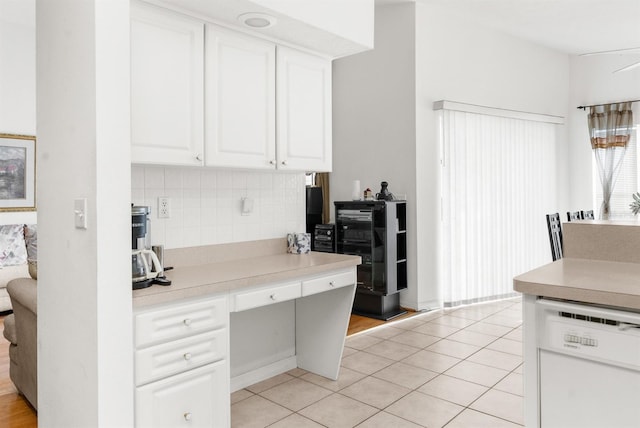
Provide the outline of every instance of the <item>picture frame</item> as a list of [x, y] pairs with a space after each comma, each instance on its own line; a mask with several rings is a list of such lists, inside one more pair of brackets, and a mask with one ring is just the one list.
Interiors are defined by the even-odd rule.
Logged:
[[36, 137], [34, 136], [0, 133], [0, 212], [25, 211], [36, 211], [36, 163], [35, 159], [36, 143]]

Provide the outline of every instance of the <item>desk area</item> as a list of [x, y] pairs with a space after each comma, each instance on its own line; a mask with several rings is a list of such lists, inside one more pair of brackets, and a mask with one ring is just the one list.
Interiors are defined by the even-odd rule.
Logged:
[[153, 287], [134, 291], [135, 389], [135, 426], [229, 426], [229, 393], [297, 367], [331, 379], [337, 379], [356, 284], [356, 266], [361, 262], [359, 257], [325, 253], [287, 254], [285, 240], [267, 240], [166, 251], [165, 262], [175, 268], [167, 273], [173, 284], [168, 287]]

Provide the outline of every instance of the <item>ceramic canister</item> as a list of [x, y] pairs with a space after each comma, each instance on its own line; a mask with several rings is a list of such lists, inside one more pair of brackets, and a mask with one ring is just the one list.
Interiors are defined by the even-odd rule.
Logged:
[[288, 253], [297, 254], [305, 254], [310, 252], [311, 248], [311, 237], [310, 233], [290, 233], [287, 235], [288, 249]]

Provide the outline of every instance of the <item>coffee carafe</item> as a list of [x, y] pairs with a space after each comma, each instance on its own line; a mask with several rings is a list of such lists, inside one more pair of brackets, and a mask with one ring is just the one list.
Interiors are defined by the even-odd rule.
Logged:
[[132, 288], [137, 289], [146, 288], [153, 284], [170, 285], [171, 283], [164, 275], [162, 265], [157, 256], [151, 249], [150, 224], [150, 207], [146, 206], [132, 206], [131, 210], [132, 220]]

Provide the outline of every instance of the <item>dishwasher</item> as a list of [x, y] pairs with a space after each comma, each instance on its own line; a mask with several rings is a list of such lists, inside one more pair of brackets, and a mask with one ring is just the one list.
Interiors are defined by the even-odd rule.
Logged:
[[543, 298], [536, 301], [538, 363], [539, 419], [541, 428], [602, 427], [613, 428], [640, 427], [640, 313], [630, 310]]

